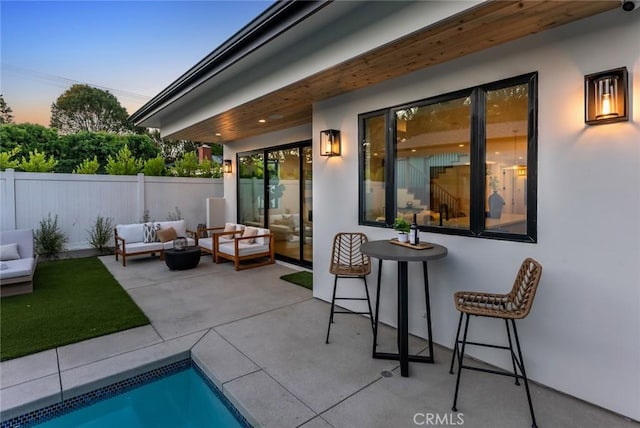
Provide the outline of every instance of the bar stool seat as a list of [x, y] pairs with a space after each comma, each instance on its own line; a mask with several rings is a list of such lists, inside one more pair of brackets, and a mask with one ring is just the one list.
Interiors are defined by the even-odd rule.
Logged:
[[[337, 234], [334, 238], [332, 251], [331, 262], [329, 272], [334, 275], [334, 283], [331, 306], [330, 316], [325, 343], [329, 344], [329, 338], [331, 325], [334, 321], [334, 314], [356, 314], [369, 315], [373, 331], [375, 332], [374, 321], [367, 284], [366, 277], [371, 271], [370, 257], [364, 255], [360, 252], [360, 248], [363, 243], [368, 242], [366, 235], [362, 233], [355, 233], [343, 232]], [[357, 279], [362, 279], [364, 283], [365, 297], [336, 297], [338, 278]], [[335, 305], [336, 300], [362, 300], [367, 302], [368, 311], [336, 310]]]
[[[455, 292], [454, 297], [455, 305], [460, 314], [449, 374], [453, 374], [454, 362], [458, 359], [458, 370], [452, 410], [457, 412], [457, 401], [462, 370], [466, 369], [507, 376], [514, 377], [516, 386], [520, 384], [518, 379], [523, 379], [525, 386], [533, 427], [537, 427], [524, 363], [516, 327], [515, 320], [525, 318], [530, 312], [542, 271], [542, 266], [532, 258], [527, 258], [522, 263], [515, 280], [511, 291], [507, 294], [498, 294], [468, 291]], [[506, 327], [509, 346], [505, 346], [467, 341], [470, 315], [504, 319]], [[462, 364], [466, 345], [480, 346], [506, 350], [510, 351], [513, 369], [513, 373], [501, 370], [486, 369]], [[460, 336], [463, 319], [466, 316], [463, 338], [460, 341]], [[513, 346], [512, 335], [515, 340], [517, 355], [514, 351]]]

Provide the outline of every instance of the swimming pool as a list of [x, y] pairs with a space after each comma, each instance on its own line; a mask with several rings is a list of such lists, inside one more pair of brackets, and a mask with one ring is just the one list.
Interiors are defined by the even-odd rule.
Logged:
[[158, 369], [119, 383], [41, 410], [14, 420], [13, 425], [9, 425], [10, 421], [4, 421], [1, 426], [36, 426], [40, 428], [70, 428], [74, 427], [93, 428], [183, 427], [187, 428], [208, 427], [245, 428], [251, 426], [204, 375], [196, 365], [187, 360], [180, 363]]

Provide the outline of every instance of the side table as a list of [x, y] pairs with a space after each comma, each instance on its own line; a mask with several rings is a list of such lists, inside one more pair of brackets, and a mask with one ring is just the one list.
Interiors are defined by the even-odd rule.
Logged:
[[164, 250], [165, 262], [168, 268], [172, 270], [185, 270], [195, 268], [198, 264], [200, 260], [201, 251], [199, 247], [196, 246], [188, 247], [183, 250], [170, 249]]

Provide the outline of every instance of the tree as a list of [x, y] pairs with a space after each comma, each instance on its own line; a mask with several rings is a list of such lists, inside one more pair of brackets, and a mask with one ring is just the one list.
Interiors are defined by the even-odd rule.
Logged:
[[57, 128], [61, 134], [67, 134], [85, 131], [92, 132], [102, 131], [116, 133], [124, 133], [133, 129], [128, 120], [128, 112], [121, 105], [115, 96], [108, 92], [86, 85], [76, 84], [62, 94], [51, 107], [52, 114], [50, 124], [51, 128]]
[[1, 93], [0, 96], [0, 124], [4, 124], [13, 123], [13, 119], [12, 110], [6, 103]]
[[182, 158], [176, 161], [174, 167], [170, 169], [170, 173], [175, 176], [184, 177], [190, 177], [195, 176], [195, 174], [198, 169], [198, 163], [197, 156], [196, 152], [189, 152], [184, 154]]
[[[193, 152], [197, 152], [198, 148], [203, 143], [196, 142], [189, 140], [175, 140], [163, 139], [157, 129], [148, 128], [146, 133], [153, 141], [164, 158], [166, 162], [170, 163], [174, 162], [184, 156], [185, 153]], [[223, 152], [223, 148], [221, 144], [211, 143], [207, 143], [211, 146], [212, 155], [217, 155], [222, 156]]]

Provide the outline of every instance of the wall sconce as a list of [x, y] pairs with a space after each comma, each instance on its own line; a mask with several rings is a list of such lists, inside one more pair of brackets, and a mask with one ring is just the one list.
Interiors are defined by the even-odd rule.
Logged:
[[526, 177], [527, 175], [527, 168], [526, 166], [522, 166], [517, 168], [517, 176], [522, 177]]
[[227, 174], [228, 173], [232, 173], [232, 160], [228, 159], [225, 159], [223, 162], [223, 173]]
[[628, 73], [626, 67], [623, 67], [606, 71], [585, 76], [585, 123], [589, 125], [594, 125], [624, 121], [628, 121]]
[[320, 152], [321, 156], [339, 156], [341, 153], [341, 149], [340, 132], [341, 131], [337, 130], [330, 129], [328, 130], [321, 131], [320, 136], [321, 137]]

